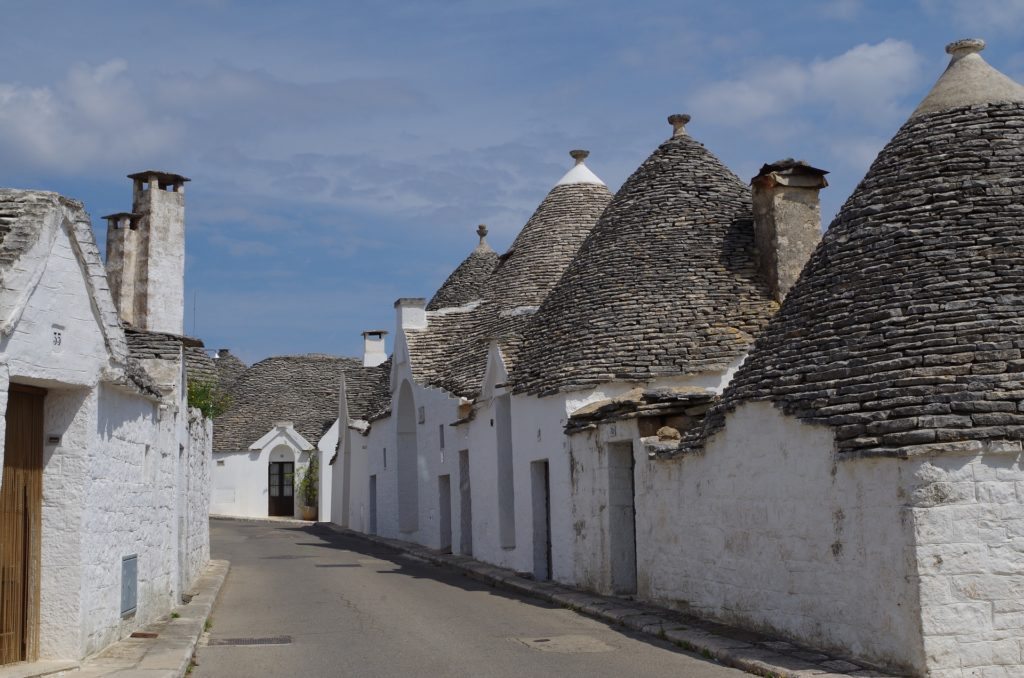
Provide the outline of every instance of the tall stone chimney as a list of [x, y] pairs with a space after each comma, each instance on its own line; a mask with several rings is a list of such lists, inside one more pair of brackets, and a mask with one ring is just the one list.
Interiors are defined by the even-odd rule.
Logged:
[[133, 197], [132, 212], [108, 215], [107, 267], [110, 286], [122, 320], [127, 324], [139, 329], [177, 334], [183, 334], [184, 313], [184, 185], [189, 179], [180, 175], [150, 170], [129, 175], [133, 182]]
[[129, 324], [134, 324], [134, 301], [137, 260], [139, 248], [138, 214], [123, 212], [102, 216], [107, 222], [106, 249], [106, 264], [108, 283], [116, 306], [120, 313], [122, 320]]
[[780, 303], [798, 278], [805, 264], [821, 238], [821, 221], [819, 191], [828, 185], [824, 175], [829, 172], [811, 166], [802, 161], [787, 159], [762, 166], [758, 175], [751, 180], [755, 238], [759, 268], [769, 286], [773, 298]]
[[422, 298], [399, 298], [394, 304], [396, 311], [396, 324], [401, 329], [427, 329], [426, 304], [426, 299]]
[[374, 330], [372, 331], [366, 331], [362, 333], [364, 341], [363, 362], [363, 367], [375, 367], [383, 363], [387, 360], [387, 356], [384, 337], [389, 333], [384, 330]]

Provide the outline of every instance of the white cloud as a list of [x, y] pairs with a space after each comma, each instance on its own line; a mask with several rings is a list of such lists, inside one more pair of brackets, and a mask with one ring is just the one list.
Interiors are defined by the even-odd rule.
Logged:
[[117, 59], [94, 65], [75, 64], [59, 82], [36, 85], [0, 81], [0, 156], [44, 170], [70, 174], [86, 168], [118, 171], [141, 164], [163, 163], [176, 164], [193, 159], [212, 147], [233, 145], [265, 150], [276, 145], [293, 151], [330, 136], [346, 125], [369, 130], [408, 110], [431, 110], [429, 100], [398, 78], [350, 78], [331, 81], [293, 82], [262, 71], [220, 66], [206, 73], [154, 73], [132, 68], [126, 60]]
[[0, 83], [0, 155], [15, 158], [21, 163], [52, 170], [71, 171], [98, 166], [111, 166], [106, 160], [117, 159], [132, 163], [172, 146], [180, 140], [182, 131], [180, 126], [148, 110], [138, 90], [127, 74], [127, 64], [122, 60], [113, 60], [94, 67], [79, 64], [71, 68], [64, 80], [52, 86], [27, 86], [17, 83]]
[[918, 84], [921, 59], [909, 43], [888, 39], [877, 44], [861, 44], [836, 57], [807, 64], [779, 59], [762, 64], [739, 78], [712, 84], [698, 91], [695, 99], [696, 109], [701, 116], [725, 124], [748, 124], [810, 106], [824, 106], [839, 115], [886, 122], [904, 110], [904, 93]]
[[[1024, 18], [1024, 0], [919, 0], [921, 6], [931, 14], [947, 16], [956, 27], [979, 33], [991, 34], [1018, 33]], [[983, 35], [955, 35], [952, 39], [971, 37], [986, 37]]]
[[858, 17], [863, 9], [863, 0], [832, 0], [828, 2], [823, 2], [817, 5], [818, 12], [824, 17], [838, 20], [849, 21]]

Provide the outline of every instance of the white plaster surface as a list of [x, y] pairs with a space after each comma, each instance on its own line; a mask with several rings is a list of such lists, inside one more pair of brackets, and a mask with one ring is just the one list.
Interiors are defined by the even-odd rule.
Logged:
[[[78, 660], [164, 614], [180, 601], [178, 596], [208, 559], [207, 513], [209, 442], [208, 421], [191, 437], [185, 428], [181, 361], [170, 361], [165, 377], [175, 388], [161, 400], [124, 385], [122, 368], [127, 349], [85, 213], [65, 205], [55, 209], [39, 224], [40, 238], [6, 273], [1, 298], [17, 302], [0, 339], [0, 410], [5, 411], [9, 380], [46, 388], [44, 407], [44, 450], [40, 593], [40, 658]], [[132, 615], [120, 616], [121, 558], [131, 553], [139, 556], [138, 608]]]
[[34, 261], [26, 261], [21, 265], [37, 267], [40, 271], [38, 281], [29, 295], [16, 325], [8, 336], [0, 336], [0, 354], [4, 354], [11, 373], [24, 376], [41, 385], [48, 383], [62, 383], [93, 385], [97, 383], [100, 369], [109, 362], [104, 338], [92, 306], [82, 267], [74, 251], [67, 227], [59, 227], [49, 250], [32, 251]]
[[971, 457], [943, 457], [906, 463], [916, 545], [916, 565], [922, 610], [921, 623], [927, 667], [934, 678], [1010, 677], [1024, 675], [1024, 472], [1019, 443], [1009, 443], [1009, 454]]
[[985, 104], [991, 102], [1024, 102], [1024, 87], [992, 67], [973, 48], [955, 52], [946, 70], [914, 112], [912, 118], [933, 112], [961, 106]]
[[[260, 446], [245, 451], [213, 453], [212, 482], [210, 514], [243, 517], [267, 517], [269, 513], [269, 465], [271, 461], [290, 461], [295, 463], [296, 478], [307, 470], [310, 451], [304, 448], [309, 444], [304, 439], [291, 432], [289, 427], [276, 427], [260, 439]], [[293, 517], [301, 517], [301, 502], [295, 498]]]
[[[919, 633], [920, 605], [914, 580], [913, 519], [908, 504], [908, 469], [896, 459], [867, 459], [835, 464], [831, 429], [800, 423], [767, 403], [748, 403], [728, 415], [726, 429], [709, 440], [704, 453], [670, 461], [654, 461], [636, 453], [637, 549], [639, 595], [724, 621], [777, 632], [815, 647], [834, 650], [897, 667], [920, 667], [923, 650]], [[601, 553], [590, 550], [579, 554], [580, 559], [601, 561]], [[581, 485], [576, 490], [583, 496], [595, 494]]]
[[185, 548], [183, 554], [182, 588], [187, 591], [198, 579], [210, 558], [209, 521], [211, 491], [212, 457], [212, 421], [203, 417], [197, 409], [191, 409], [188, 414], [188, 439], [185, 477], [187, 485], [185, 490], [187, 513], [185, 517]]
[[[728, 415], [726, 427], [707, 442], [704, 452], [664, 461], [646, 457], [636, 419], [605, 423], [590, 431], [566, 436], [563, 429], [570, 414], [584, 405], [623, 394], [637, 385], [618, 382], [542, 398], [505, 394], [507, 375], [498, 345], [491, 345], [481, 396], [472, 404], [414, 382], [400, 326], [391, 383], [396, 413], [400, 392], [407, 398], [405, 432], [415, 436], [415, 453], [410, 459], [416, 493], [400, 490], [398, 416], [337, 430], [339, 455], [332, 468], [332, 520], [350, 528], [436, 547], [470, 545], [473, 558], [518, 571], [539, 574], [536, 511], [540, 510], [535, 462], [547, 461], [549, 474], [552, 575], [555, 580], [607, 593], [635, 582], [636, 596], [732, 624], [762, 630], [814, 647], [930, 678], [1006, 677], [1023, 675], [1024, 631], [1024, 482], [1019, 445], [1007, 455], [957, 459], [905, 460], [874, 458], [834, 461], [832, 429], [802, 423], [766, 403], [747, 403]], [[501, 539], [499, 501], [499, 471], [497, 403], [510, 398], [515, 542]], [[635, 566], [614, 538], [630, 514], [621, 456], [613, 470], [609, 454], [632, 450], [635, 517]], [[719, 372], [654, 380], [645, 387], [692, 387], [720, 394], [743, 358]], [[460, 451], [468, 453], [472, 536], [462, 538]], [[415, 527], [399, 529], [400, 495], [415, 497]], [[444, 475], [450, 489], [450, 508], [441, 506]]]
[[555, 184], [556, 186], [574, 184], [586, 184], [605, 185], [603, 181], [595, 174], [583, 163], [579, 163], [573, 167]]

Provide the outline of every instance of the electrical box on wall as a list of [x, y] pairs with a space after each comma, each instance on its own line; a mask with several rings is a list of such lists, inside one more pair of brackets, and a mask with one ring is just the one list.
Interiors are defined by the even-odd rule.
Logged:
[[137, 608], [138, 576], [138, 555], [134, 554], [122, 557], [121, 598], [121, 612], [122, 616], [129, 616], [135, 613]]

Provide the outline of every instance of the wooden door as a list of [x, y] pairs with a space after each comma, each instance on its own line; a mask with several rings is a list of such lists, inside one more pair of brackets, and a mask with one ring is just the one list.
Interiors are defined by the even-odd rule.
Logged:
[[548, 460], [539, 460], [530, 463], [531, 473], [533, 526], [534, 578], [541, 580], [550, 580], [552, 576], [552, 552], [549, 465]]
[[44, 390], [11, 384], [9, 394], [6, 421], [3, 473], [0, 483], [0, 665], [35, 659], [38, 636], [39, 567], [42, 497], [43, 425]]
[[293, 485], [294, 477], [294, 462], [269, 462], [269, 497], [268, 516], [294, 516], [294, 489]]
[[612, 443], [608, 450], [608, 505], [611, 584], [612, 592], [619, 595], [629, 595], [637, 593], [635, 518], [635, 462], [631, 443]]
[[452, 552], [451, 487], [450, 475], [445, 474], [438, 477], [438, 489], [440, 540], [439, 549], [443, 552], [448, 553]]

